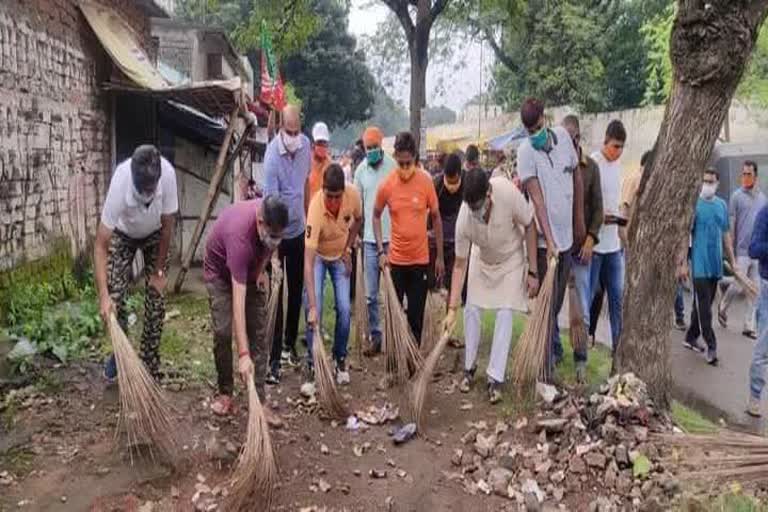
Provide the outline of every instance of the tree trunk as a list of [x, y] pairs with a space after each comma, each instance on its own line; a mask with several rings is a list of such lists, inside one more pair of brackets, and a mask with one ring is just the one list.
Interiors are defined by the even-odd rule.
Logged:
[[671, 93], [655, 147], [655, 157], [645, 172], [640, 187], [636, 219], [630, 228], [626, 284], [624, 296], [624, 325], [616, 362], [618, 372], [632, 371], [647, 383], [652, 396], [660, 407], [668, 407], [671, 378], [669, 363], [669, 333], [675, 283], [674, 276], [675, 256], [689, 238], [691, 219], [703, 172], [707, 165], [733, 95], [740, 80], [755, 42], [759, 28], [765, 17], [768, 0], [739, 1], [727, 0], [678, 0], [678, 10], [670, 44], [674, 79]]
[[[426, 76], [428, 65], [428, 49], [430, 28], [422, 23], [417, 23], [414, 32], [414, 39], [409, 44], [411, 66], [410, 87], [410, 130], [416, 140], [417, 148], [420, 146], [420, 133], [422, 120], [421, 115], [422, 108], [426, 107]], [[426, 155], [420, 155], [423, 160]]]

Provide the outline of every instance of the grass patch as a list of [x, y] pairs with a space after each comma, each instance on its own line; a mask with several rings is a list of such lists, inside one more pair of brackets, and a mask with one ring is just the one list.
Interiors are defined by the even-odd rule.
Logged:
[[17, 447], [11, 449], [0, 456], [0, 467], [8, 471], [18, 477], [26, 476], [33, 468], [34, 453], [28, 447]]
[[682, 512], [768, 512], [768, 505], [762, 501], [750, 496], [741, 493], [739, 488], [712, 498], [707, 499], [695, 498], [691, 498], [684, 500], [682, 504], [675, 510]]
[[715, 433], [718, 429], [716, 425], [704, 417], [696, 411], [684, 405], [677, 401], [673, 401], [671, 407], [671, 413], [673, 421], [679, 428], [688, 433], [697, 434], [708, 434]]

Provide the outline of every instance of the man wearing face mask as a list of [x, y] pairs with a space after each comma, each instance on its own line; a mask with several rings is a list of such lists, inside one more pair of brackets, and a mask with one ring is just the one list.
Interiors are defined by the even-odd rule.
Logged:
[[[417, 148], [414, 137], [408, 132], [401, 132], [396, 136], [394, 146], [397, 165], [396, 172], [390, 174], [379, 188], [373, 210], [373, 228], [381, 267], [389, 265], [394, 285], [401, 305], [407, 297], [407, 314], [409, 325], [416, 340], [420, 345], [425, 304], [428, 289], [427, 272], [429, 257], [427, 230], [427, 216], [431, 216], [437, 251], [435, 266], [435, 276], [438, 281], [443, 277], [444, 265], [442, 223], [435, 188], [429, 175], [416, 165]], [[391, 243], [388, 254], [384, 249], [382, 219], [384, 208], [389, 208], [392, 223], [391, 232]]]
[[[280, 288], [281, 297], [278, 301], [277, 315], [270, 359], [270, 370], [267, 380], [267, 384], [279, 384], [281, 360], [288, 365], [298, 364], [299, 359], [296, 350], [296, 342], [303, 289], [303, 277], [305, 214], [309, 200], [309, 178], [311, 151], [308, 138], [301, 133], [300, 112], [297, 107], [290, 105], [282, 111], [282, 125], [279, 133], [269, 144], [266, 150], [264, 161], [264, 195], [276, 195], [288, 206], [289, 218], [278, 252], [287, 286]], [[283, 332], [283, 305], [282, 292], [287, 287], [287, 312], [285, 316], [285, 327]]]
[[[432, 179], [437, 195], [442, 223], [444, 242], [444, 262], [445, 274], [442, 281], [437, 281], [434, 276], [434, 264], [437, 252], [434, 231], [430, 226], [429, 232], [430, 254], [430, 287], [450, 289], [454, 259], [454, 246], [456, 222], [462, 201], [464, 187], [460, 156], [454, 153], [447, 157], [444, 167], [443, 172], [438, 174]], [[466, 297], [466, 291], [462, 295]]]
[[[104, 205], [94, 247], [94, 270], [102, 320], [106, 323], [114, 312], [123, 330], [128, 329], [128, 313], [125, 306], [125, 298], [130, 282], [130, 271], [136, 252], [141, 249], [144, 260], [145, 292], [145, 317], [141, 345], [141, 357], [149, 372], [158, 380], [160, 363], [159, 350], [165, 312], [164, 290], [167, 283], [167, 261], [178, 205], [175, 170], [153, 145], [142, 145], [135, 150], [132, 157], [117, 166], [112, 177]], [[105, 367], [105, 376], [110, 382], [116, 378], [117, 372], [114, 356], [110, 356]]]
[[[365, 149], [365, 159], [360, 163], [355, 172], [355, 184], [361, 195], [364, 215], [364, 227], [362, 235], [363, 243], [363, 264], [370, 333], [371, 345], [366, 351], [366, 355], [374, 355], [381, 352], [382, 335], [379, 316], [379, 289], [380, 277], [379, 260], [373, 226], [373, 213], [376, 195], [381, 184], [396, 167], [395, 162], [389, 155], [385, 155], [381, 147], [383, 135], [379, 128], [371, 126], [364, 131], [362, 142]], [[381, 231], [383, 250], [388, 251], [390, 236], [390, 220], [389, 211], [386, 207], [381, 216]]]
[[699, 343], [698, 338], [703, 335], [707, 348], [706, 362], [715, 367], [718, 363], [716, 338], [712, 325], [712, 305], [717, 289], [717, 285], [723, 274], [723, 247], [730, 265], [734, 264], [734, 257], [729, 229], [728, 213], [726, 203], [715, 195], [719, 182], [717, 170], [710, 168], [705, 171], [700, 196], [697, 202], [692, 227], [692, 238], [689, 258], [686, 258], [684, 247], [679, 258], [681, 264], [678, 271], [678, 278], [685, 280], [688, 274], [687, 263], [690, 259], [693, 280], [694, 300], [691, 315], [691, 321], [683, 344], [685, 348], [700, 352], [704, 350]]
[[521, 120], [528, 133], [518, 149], [518, 170], [524, 189], [531, 199], [540, 230], [537, 268], [539, 281], [543, 282], [549, 261], [553, 258], [557, 260], [551, 319], [552, 340], [547, 347], [547, 363], [545, 367], [547, 378], [551, 378], [555, 363], [562, 359], [562, 346], [555, 326], [562, 306], [571, 265], [570, 252], [575, 243], [580, 246], [582, 242], [574, 237], [574, 205], [579, 206], [579, 202], [574, 200], [578, 187], [574, 186], [579, 159], [569, 134], [563, 127], [546, 128], [543, 105], [538, 99], [528, 98], [521, 107]]
[[[579, 170], [581, 174], [583, 193], [582, 197], [583, 205], [584, 227], [587, 234], [581, 247], [574, 247], [572, 271], [573, 283], [580, 301], [579, 305], [569, 305], [569, 307], [581, 307], [585, 326], [589, 326], [589, 306], [591, 302], [590, 274], [594, 246], [600, 241], [599, 233], [603, 222], [603, 202], [599, 167], [594, 160], [584, 153], [580, 145], [580, 125], [578, 117], [574, 115], [567, 115], [563, 120], [563, 126], [569, 133], [579, 157]], [[576, 351], [574, 346], [574, 358], [576, 365], [576, 373], [577, 381], [584, 382], [586, 375], [587, 351], [583, 350]]]
[[620, 213], [621, 169], [620, 159], [626, 140], [626, 132], [620, 120], [613, 120], [608, 125], [602, 149], [593, 153], [592, 158], [597, 164], [599, 168], [604, 214], [604, 220], [599, 235], [599, 244], [595, 244], [590, 273], [590, 283], [591, 297], [594, 297], [599, 287], [606, 291], [608, 302], [613, 352], [617, 350], [622, 327], [622, 306], [624, 283], [624, 255], [619, 234]]
[[455, 327], [461, 288], [469, 260], [468, 290], [464, 318], [465, 340], [466, 344], [464, 374], [459, 388], [462, 393], [469, 392], [474, 377], [481, 334], [481, 312], [486, 309], [494, 310], [496, 314], [492, 347], [487, 371], [489, 401], [496, 404], [501, 398], [501, 388], [504, 382], [512, 332], [514, 311], [527, 312], [527, 298], [536, 296], [539, 287], [536, 254], [537, 236], [531, 207], [513, 183], [505, 177], [488, 178], [482, 169], [465, 172], [463, 201], [459, 213], [456, 228], [455, 257], [448, 312], [444, 321], [444, 329], [451, 333]]
[[350, 378], [346, 363], [347, 349], [350, 327], [351, 304], [350, 299], [350, 277], [352, 269], [352, 247], [362, 224], [362, 206], [358, 190], [354, 185], [345, 184], [344, 173], [339, 165], [331, 164], [325, 173], [322, 192], [313, 198], [309, 208], [307, 220], [304, 269], [307, 292], [307, 323], [310, 327], [307, 332], [309, 377], [313, 376], [312, 366], [313, 328], [319, 321], [322, 326], [322, 311], [325, 275], [329, 274], [333, 285], [336, 313], [334, 343], [332, 352], [335, 363], [336, 382], [341, 385], [349, 384]]
[[255, 379], [256, 389], [265, 408], [266, 419], [273, 427], [282, 424], [266, 404], [264, 389], [269, 342], [266, 338], [268, 284], [263, 271], [281, 240], [289, 219], [288, 207], [275, 195], [264, 198], [237, 202], [222, 211], [213, 226], [207, 241], [204, 262], [204, 279], [209, 297], [214, 345], [214, 356], [218, 379], [218, 395], [210, 407], [215, 414], [224, 416], [232, 414], [233, 371], [232, 338], [234, 336], [238, 352], [238, 369], [243, 380]]
[[[741, 177], [742, 187], [738, 189], [732, 194], [729, 207], [730, 223], [735, 243], [736, 269], [755, 283], [759, 283], [758, 261], [749, 257], [749, 246], [756, 217], [759, 211], [767, 204], [766, 197], [759, 187], [757, 180], [758, 169], [756, 163], [752, 161], [747, 161], [743, 164]], [[727, 312], [734, 298], [744, 292], [738, 283], [733, 283], [723, 296], [718, 308], [718, 320], [723, 327], [727, 327]], [[755, 303], [747, 297], [747, 306], [744, 321], [742, 334], [752, 339], [757, 339], [755, 324]]]
[[312, 137], [313, 141], [312, 148], [312, 157], [308, 188], [309, 192], [308, 202], [310, 203], [316, 194], [322, 189], [323, 183], [323, 177], [326, 170], [332, 162], [329, 152], [329, 143], [330, 137], [328, 128], [325, 123], [319, 122], [314, 125], [312, 132]]

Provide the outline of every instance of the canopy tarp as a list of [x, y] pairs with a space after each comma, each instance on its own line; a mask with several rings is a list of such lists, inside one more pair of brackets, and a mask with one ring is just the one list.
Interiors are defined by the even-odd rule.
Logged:
[[490, 150], [501, 151], [509, 147], [516, 148], [528, 134], [523, 127], [518, 127], [509, 132], [495, 137], [494, 137], [488, 141], [488, 146]]

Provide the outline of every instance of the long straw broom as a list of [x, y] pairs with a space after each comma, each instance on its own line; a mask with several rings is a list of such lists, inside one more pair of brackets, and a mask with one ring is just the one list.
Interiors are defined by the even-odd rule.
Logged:
[[337, 418], [346, 418], [348, 415], [348, 411], [336, 387], [331, 366], [328, 360], [319, 326], [315, 324], [312, 348], [312, 356], [315, 375], [315, 380], [320, 404], [326, 411], [330, 415]]
[[551, 333], [551, 315], [557, 260], [553, 257], [549, 264], [544, 281], [542, 284], [523, 332], [513, 349], [511, 373], [511, 380], [516, 390], [531, 389], [536, 380], [543, 375], [545, 356]]
[[384, 293], [384, 349], [386, 357], [386, 365], [387, 373], [391, 375], [395, 384], [404, 383], [410, 378], [412, 372], [416, 372], [421, 368], [423, 361], [408, 323], [407, 318], [398, 298], [392, 279], [389, 267], [385, 267], [382, 274]]
[[429, 354], [441, 334], [440, 329], [440, 324], [445, 312], [445, 302], [438, 290], [437, 292], [428, 292], [425, 307], [420, 349], [422, 354]]
[[363, 254], [362, 249], [358, 249], [356, 267], [355, 297], [354, 312], [355, 323], [354, 328], [356, 358], [360, 367], [364, 367], [363, 359], [364, 346], [369, 338], [369, 322], [366, 295], [363, 262]]
[[247, 378], [247, 384], [248, 404], [249, 408], [246, 439], [238, 458], [237, 465], [232, 475], [230, 492], [227, 501], [227, 506], [222, 510], [240, 511], [269, 510], [272, 502], [274, 489], [278, 472], [268, 427], [261, 402], [256, 391], [253, 378]]
[[438, 362], [448, 343], [451, 333], [444, 330], [440, 338], [425, 360], [424, 365], [415, 378], [413, 384], [410, 394], [410, 402], [413, 418], [417, 426], [418, 431], [423, 431], [423, 411], [428, 387], [432, 380], [433, 374]]
[[724, 483], [735, 480], [742, 484], [761, 483], [768, 481], [768, 439], [764, 437], [745, 433], [724, 430], [718, 433], [697, 435], [689, 434], [668, 434], [653, 436], [667, 444], [686, 449], [697, 449], [699, 453], [691, 457], [685, 458], [683, 466], [696, 469], [682, 471], [679, 477], [695, 482], [705, 481]]
[[150, 455], [177, 468], [179, 462], [178, 429], [171, 417], [171, 405], [164, 393], [146, 369], [118, 322], [113, 313], [109, 320], [109, 332], [117, 365], [120, 408], [116, 433], [116, 439], [123, 431], [126, 438], [132, 465], [134, 452], [138, 450], [138, 446], [147, 445]]
[[273, 340], [277, 317], [277, 312], [280, 296], [280, 288], [283, 282], [280, 264], [273, 260], [272, 267], [271, 288], [269, 298], [267, 305], [267, 326], [265, 334], [268, 345], [270, 347]]
[[584, 319], [585, 311], [574, 283], [571, 279], [568, 286], [569, 312], [569, 327], [570, 335], [574, 351], [577, 352], [586, 353], [588, 349], [589, 339]]

